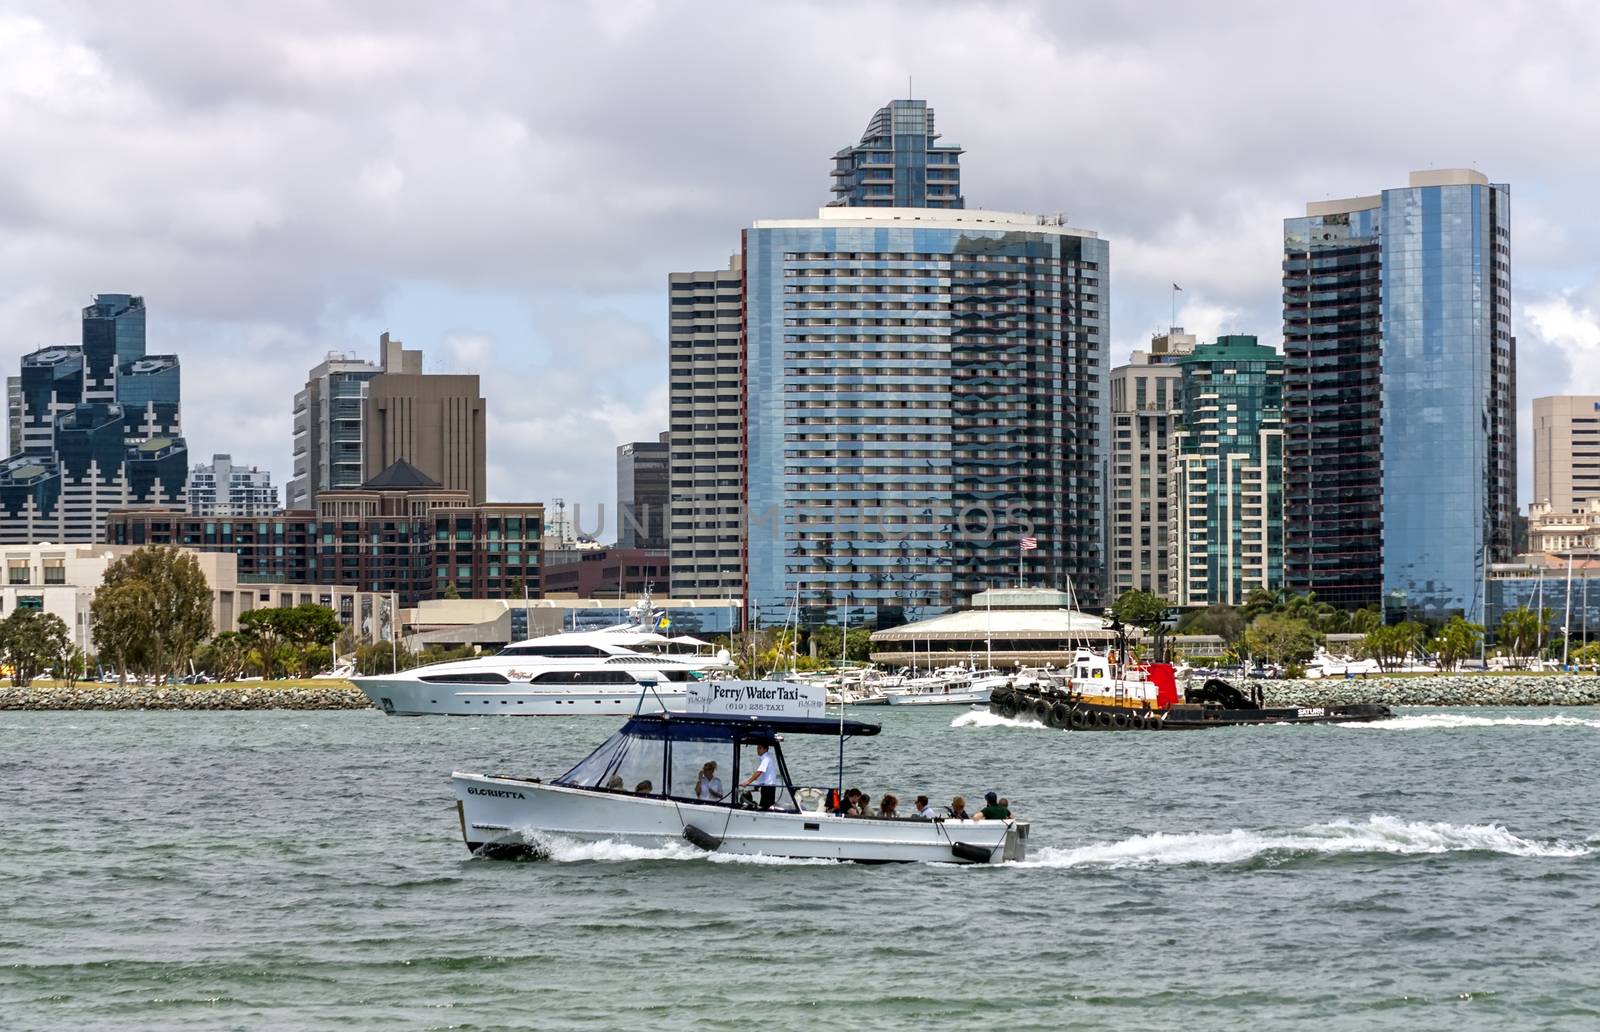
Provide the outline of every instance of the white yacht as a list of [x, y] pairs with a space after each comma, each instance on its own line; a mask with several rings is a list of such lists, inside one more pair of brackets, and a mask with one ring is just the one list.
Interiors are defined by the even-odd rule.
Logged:
[[646, 598], [630, 612], [633, 621], [601, 630], [555, 634], [512, 644], [495, 654], [428, 665], [390, 674], [350, 678], [376, 706], [391, 715], [502, 715], [515, 716], [624, 715], [641, 711], [682, 711], [689, 682], [718, 677], [734, 666], [727, 650], [705, 654], [706, 644], [682, 637], [670, 638], [650, 629], [658, 624]]

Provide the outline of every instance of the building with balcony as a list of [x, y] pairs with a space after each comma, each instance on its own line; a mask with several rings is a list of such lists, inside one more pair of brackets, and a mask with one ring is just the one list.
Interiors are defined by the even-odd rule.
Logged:
[[1175, 327], [1153, 337], [1149, 351], [1134, 350], [1129, 363], [1111, 370], [1112, 462], [1109, 521], [1110, 544], [1108, 562], [1111, 600], [1132, 589], [1171, 598], [1168, 495], [1168, 452], [1172, 426], [1180, 412], [1181, 370], [1176, 363], [1195, 349], [1196, 337]]
[[1169, 501], [1173, 601], [1180, 606], [1240, 605], [1254, 589], [1277, 589], [1283, 580], [1283, 495], [1282, 356], [1250, 335], [1225, 335], [1180, 359], [1180, 408], [1170, 442]]
[[189, 513], [201, 516], [241, 516], [250, 517], [274, 513], [280, 508], [277, 491], [272, 484], [270, 473], [255, 466], [235, 466], [229, 454], [216, 454], [211, 463], [196, 464], [190, 471], [188, 485]]
[[[745, 570], [751, 620], [780, 624], [798, 598], [805, 620], [838, 623], [847, 605], [850, 625], [890, 626], [945, 610], [987, 586], [1026, 582], [1073, 585], [1085, 606], [1099, 604], [1105, 589], [1104, 478], [1109, 457], [1106, 317], [1109, 306], [1108, 243], [1093, 232], [1047, 217], [968, 209], [826, 207], [814, 219], [760, 220], [744, 233], [745, 307], [743, 469], [747, 518]], [[1019, 551], [1023, 536], [1034, 537], [1037, 549]]]
[[669, 319], [669, 513], [667, 531], [674, 594], [681, 599], [742, 599], [742, 523], [743, 327], [743, 278], [741, 256], [735, 255], [725, 269], [670, 274], [668, 285]]
[[876, 112], [858, 142], [835, 153], [832, 191], [835, 196], [829, 206], [911, 208], [915, 207], [962, 208], [959, 160], [963, 150], [958, 146], [936, 142], [941, 138], [934, 128], [934, 112], [924, 100], [894, 100]]
[[340, 584], [379, 594], [393, 593], [402, 607], [435, 597], [522, 598], [543, 595], [543, 503], [472, 503], [467, 492], [447, 489], [401, 460], [356, 489], [320, 492], [315, 510], [288, 510], [260, 517], [206, 517], [164, 510], [139, 509], [115, 512], [108, 521], [107, 540], [115, 544], [174, 544], [209, 552], [227, 552], [238, 557], [240, 576], [263, 582]]

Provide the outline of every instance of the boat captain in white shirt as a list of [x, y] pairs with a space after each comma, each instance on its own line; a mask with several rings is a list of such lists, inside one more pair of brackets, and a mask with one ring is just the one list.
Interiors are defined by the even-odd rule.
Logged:
[[756, 746], [758, 762], [756, 769], [740, 786], [744, 787], [755, 786], [760, 788], [760, 809], [765, 810], [772, 809], [776, 799], [777, 773], [774, 758], [767, 745], [760, 744]]

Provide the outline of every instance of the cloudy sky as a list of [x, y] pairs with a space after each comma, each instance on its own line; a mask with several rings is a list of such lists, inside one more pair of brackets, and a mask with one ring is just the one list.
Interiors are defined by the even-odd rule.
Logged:
[[97, 291], [143, 293], [149, 306], [151, 350], [182, 356], [185, 428], [194, 456], [226, 451], [288, 480], [292, 394], [329, 350], [373, 356], [382, 330], [425, 350], [427, 370], [480, 372], [489, 406], [489, 489], [495, 499], [608, 502], [614, 497], [614, 446], [666, 428], [665, 280], [669, 271], [722, 266], [753, 218], [807, 216], [829, 198], [831, 152], [857, 138], [875, 108], [910, 89], [933, 105], [946, 142], [961, 143], [968, 205], [1066, 215], [1112, 240], [1112, 351], [1117, 362], [1170, 320], [1171, 282], [1181, 283], [1179, 322], [1198, 333], [1249, 332], [1278, 343], [1280, 222], [1312, 199], [1375, 193], [1420, 168], [1472, 166], [1513, 187], [1513, 271], [1527, 492], [1526, 407], [1539, 394], [1600, 391], [1600, 103], [1600, 11], [1586, 3], [1341, 4], [1337, 13], [1303, 4], [655, 3], [182, 3], [145, 0], [135, 6], [0, 2], [0, 361], [9, 372], [26, 350], [77, 339], [77, 311]]

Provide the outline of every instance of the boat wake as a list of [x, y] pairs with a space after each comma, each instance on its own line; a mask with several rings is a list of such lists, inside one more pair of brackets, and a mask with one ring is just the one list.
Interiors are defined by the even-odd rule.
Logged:
[[1454, 713], [1428, 713], [1405, 715], [1386, 720], [1338, 725], [1343, 728], [1357, 730], [1430, 730], [1464, 728], [1521, 726], [1528, 727], [1556, 727], [1600, 729], [1600, 720], [1561, 715], [1536, 718], [1512, 717], [1485, 717]]
[[827, 859], [808, 859], [706, 852], [685, 841], [676, 841], [658, 846], [643, 846], [616, 840], [586, 841], [558, 835], [531, 832], [522, 834], [528, 850], [528, 858], [554, 863], [621, 863], [663, 861], [681, 862], [696, 861], [758, 865], [815, 865], [837, 863]]
[[1032, 851], [1030, 859], [1007, 866], [1055, 868], [1097, 867], [1116, 868], [1170, 865], [1230, 865], [1261, 858], [1281, 860], [1324, 855], [1362, 854], [1422, 855], [1463, 852], [1492, 853], [1519, 857], [1564, 858], [1587, 856], [1596, 851], [1593, 846], [1557, 840], [1522, 839], [1499, 825], [1457, 825], [1448, 823], [1405, 821], [1397, 817], [1374, 815], [1363, 821], [1338, 820], [1280, 832], [1256, 832], [1237, 829], [1220, 833], [1150, 834], [1074, 848], [1043, 847]]
[[1046, 725], [1036, 720], [1019, 718], [1005, 718], [984, 708], [983, 710], [972, 710], [958, 715], [951, 723], [951, 728], [970, 727], [1001, 727], [1035, 729], [1046, 729]]

